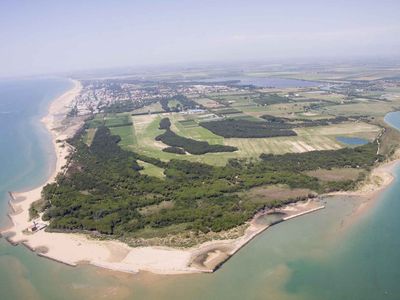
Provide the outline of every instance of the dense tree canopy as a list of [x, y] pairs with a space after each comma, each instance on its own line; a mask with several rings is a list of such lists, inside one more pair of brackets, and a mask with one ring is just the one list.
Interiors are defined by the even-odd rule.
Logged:
[[209, 130], [215, 134], [227, 138], [261, 138], [283, 136], [293, 136], [297, 135], [290, 127], [283, 123], [278, 123], [256, 122], [247, 120], [227, 119], [222, 120], [205, 122], [201, 122], [200, 125], [205, 128]]
[[[178, 147], [192, 154], [199, 155], [207, 153], [224, 152], [233, 152], [239, 150], [235, 147], [222, 145], [211, 145], [205, 141], [199, 141], [183, 137], [178, 135], [171, 130], [170, 127], [171, 124], [169, 118], [163, 118], [160, 122], [160, 129], [165, 129], [166, 131], [162, 134], [156, 137], [156, 140], [161, 141], [165, 144], [175, 148], [175, 152]], [[172, 152], [172, 149], [169, 149], [168, 152]]]
[[[380, 156], [375, 155], [377, 147], [376, 143], [350, 149], [279, 155], [262, 155], [262, 160], [255, 163], [232, 160], [225, 166], [220, 167], [178, 159], [166, 162], [121, 149], [118, 144], [119, 137], [112, 135], [107, 127], [99, 126], [89, 148], [82, 140], [83, 127], [70, 142], [76, 150], [71, 154], [71, 163], [65, 175], [58, 175], [56, 182], [45, 186], [43, 194], [45, 212], [43, 218], [50, 221], [49, 230], [96, 232], [117, 237], [132, 236], [145, 229], [155, 230], [177, 225], [182, 226], [183, 230], [207, 232], [226, 230], [242, 224], [249, 219], [261, 208], [279, 205], [292, 200], [278, 201], [265, 203], [252, 201], [241, 197], [239, 192], [258, 186], [272, 184], [284, 184], [291, 188], [307, 188], [317, 192], [321, 192], [351, 187], [353, 183], [347, 181], [322, 183], [316, 178], [305, 175], [302, 171], [341, 166], [370, 167]], [[137, 160], [144, 161], [164, 169], [165, 179], [142, 175]], [[162, 208], [161, 204], [167, 202], [174, 204], [167, 208]]]

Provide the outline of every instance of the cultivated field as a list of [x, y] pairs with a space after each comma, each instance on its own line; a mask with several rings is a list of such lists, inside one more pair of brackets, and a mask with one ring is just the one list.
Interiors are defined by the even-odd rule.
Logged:
[[137, 109], [133, 111], [132, 110], [132, 114], [139, 114], [146, 113], [150, 112], [150, 113], [163, 111], [162, 107], [160, 103], [161, 102], [157, 102], [150, 105], [146, 106], [145, 106], [141, 108]]
[[193, 100], [199, 104], [202, 105], [207, 108], [217, 108], [222, 106], [221, 104], [216, 101], [209, 98], [195, 98], [191, 99]]
[[143, 170], [139, 171], [141, 174], [161, 178], [161, 179], [165, 177], [164, 173], [164, 169], [161, 168], [149, 163], [142, 161], [139, 160], [137, 161], [140, 166], [143, 167]]
[[[345, 95], [331, 91], [327, 92], [316, 88], [296, 88], [274, 89], [265, 88], [256, 90], [240, 90], [233, 92], [223, 92], [206, 94], [190, 98], [205, 107], [208, 111], [204, 113], [160, 113], [162, 108], [159, 102], [128, 113], [101, 115], [97, 115], [94, 120], [90, 121], [88, 130], [85, 137], [85, 141], [89, 146], [94, 136], [96, 127], [103, 124], [109, 127], [112, 133], [121, 137], [120, 145], [124, 148], [130, 150], [166, 161], [172, 159], [184, 159], [216, 165], [224, 165], [230, 158], [257, 158], [263, 153], [281, 154], [290, 152], [297, 153], [319, 150], [331, 150], [338, 149], [348, 146], [337, 141], [336, 137], [358, 137], [372, 142], [380, 132], [380, 127], [360, 121], [354, 122], [348, 122], [326, 126], [295, 128], [296, 136], [287, 136], [267, 138], [223, 138], [200, 126], [200, 122], [227, 118], [236, 119], [242, 119], [258, 122], [265, 122], [260, 117], [267, 114], [273, 116], [294, 119], [303, 119], [314, 120], [332, 118], [336, 116], [371, 116], [380, 117], [387, 112], [395, 109], [395, 103], [388, 101], [379, 101], [363, 98], [356, 98], [346, 99]], [[198, 141], [205, 141], [209, 143], [237, 147], [238, 151], [232, 152], [210, 153], [199, 155], [182, 155], [161, 151], [168, 145], [154, 139], [165, 131], [158, 128], [160, 120], [167, 117], [171, 120], [171, 130], [178, 135]], [[140, 162], [143, 167], [142, 173], [163, 178], [163, 170], [155, 168], [148, 164]], [[347, 69], [331, 73], [326, 77], [347, 76]], [[167, 105], [172, 108], [179, 104], [176, 100], [171, 99]], [[373, 92], [365, 91], [366, 96], [377, 95], [385, 92]], [[385, 93], [396, 92], [398, 88], [394, 87]], [[288, 76], [293, 74], [289, 72]]]
[[[121, 131], [121, 145], [125, 148], [153, 157], [159, 158], [163, 160], [178, 159], [187, 159], [193, 161], [197, 161], [220, 165], [224, 164], [231, 158], [257, 158], [263, 153], [281, 154], [289, 152], [304, 152], [318, 150], [326, 150], [339, 149], [345, 147], [345, 145], [335, 140], [337, 136], [359, 137], [372, 141], [378, 135], [380, 128], [376, 126], [361, 122], [351, 122], [327, 126], [312, 127], [295, 129], [297, 136], [266, 138], [223, 138], [198, 125], [201, 115], [185, 115], [177, 113], [166, 113], [158, 115], [148, 115], [132, 116], [133, 126], [115, 127], [110, 129], [114, 132]], [[168, 146], [154, 139], [164, 131], [157, 128], [162, 117], [169, 117], [172, 123], [171, 128], [176, 134], [199, 141], [206, 141], [212, 144], [222, 144], [236, 147], [240, 150], [231, 153], [227, 152], [221, 153], [209, 153], [202, 155], [181, 155], [163, 152], [162, 149]]]

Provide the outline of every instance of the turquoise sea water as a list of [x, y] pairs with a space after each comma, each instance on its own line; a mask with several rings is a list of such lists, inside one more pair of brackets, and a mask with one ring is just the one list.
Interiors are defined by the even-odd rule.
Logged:
[[[354, 213], [362, 200], [357, 198], [337, 197], [326, 199], [326, 209], [273, 226], [245, 247], [214, 274], [164, 276], [142, 273], [135, 275], [112, 272], [89, 266], [69, 267], [38, 257], [21, 246], [14, 247], [0, 239], [0, 299], [273, 299], [303, 299], [307, 300], [334, 299], [400, 299], [400, 250], [400, 198], [400, 181], [396, 181], [377, 201], [372, 202], [366, 212], [358, 215]], [[50, 100], [70, 86], [68, 81], [53, 79], [42, 79], [16, 82], [0, 82], [0, 157], [1, 161], [0, 176], [0, 190], [1, 222], [6, 223], [7, 190], [27, 189], [44, 181], [54, 158], [48, 135], [38, 121]], [[400, 123], [400, 114], [393, 119]], [[400, 177], [400, 167], [395, 171]]]
[[[0, 81], [0, 157], [1, 161], [0, 176], [0, 199], [6, 198], [7, 191], [26, 189], [36, 186], [43, 182], [46, 178], [50, 171], [50, 168], [55, 158], [54, 151], [51, 147], [51, 141], [50, 136], [40, 122], [40, 118], [45, 116], [49, 102], [56, 96], [71, 87], [71, 83], [63, 79], [54, 79], [52, 80], [14, 80]], [[4, 214], [5, 208], [3, 200], [0, 205], [1, 212]]]

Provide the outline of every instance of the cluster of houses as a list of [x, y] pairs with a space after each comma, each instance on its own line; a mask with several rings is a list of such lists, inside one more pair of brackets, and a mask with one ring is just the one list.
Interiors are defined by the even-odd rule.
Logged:
[[129, 101], [138, 102], [139, 105], [144, 102], [151, 100], [172, 97], [178, 94], [182, 94], [188, 96], [197, 96], [212, 93], [231, 92], [236, 90], [240, 90], [240, 87], [234, 87], [222, 85], [193, 84], [181, 83], [183, 84], [175, 83], [157, 82], [149, 84], [148, 82], [142, 84], [138, 83], [130, 83], [129, 80], [118, 82], [103, 80], [97, 80], [90, 82], [85, 82], [82, 91], [75, 99], [73, 106], [76, 115], [86, 115], [101, 112], [102, 108], [106, 107], [114, 103]]

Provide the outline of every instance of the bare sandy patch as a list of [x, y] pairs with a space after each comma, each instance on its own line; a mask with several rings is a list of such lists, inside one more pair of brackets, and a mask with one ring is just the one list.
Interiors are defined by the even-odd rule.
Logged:
[[324, 181], [334, 181], [349, 180], [353, 180], [357, 179], [360, 174], [361, 173], [366, 170], [361, 169], [351, 168], [334, 168], [329, 170], [325, 169], [321, 169], [305, 172], [308, 176], [316, 177], [317, 178]]
[[300, 153], [307, 152], [307, 149], [302, 146], [302, 145], [297, 142], [293, 142], [295, 141], [291, 142], [290, 143], [292, 147], [292, 152]]
[[306, 149], [308, 151], [314, 151], [317, 149], [312, 146], [308, 144], [303, 141], [298, 141], [298, 144], [302, 147]]
[[265, 202], [267, 200], [280, 200], [293, 199], [297, 197], [306, 197], [313, 192], [309, 189], [305, 189], [297, 188], [292, 189], [287, 186], [281, 185], [269, 185], [271, 186], [266, 186], [253, 188], [244, 193], [254, 201], [258, 202], [259, 201]]

